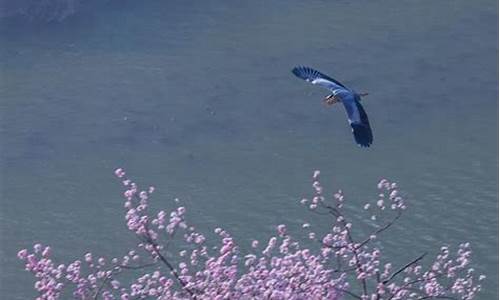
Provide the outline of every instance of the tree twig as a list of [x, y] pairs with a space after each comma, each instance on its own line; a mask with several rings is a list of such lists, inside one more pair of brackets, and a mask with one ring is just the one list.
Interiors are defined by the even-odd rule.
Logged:
[[390, 277], [382, 282], [384, 285], [388, 283], [396, 276], [410, 266], [416, 263], [422, 259], [427, 255], [427, 252], [424, 252], [424, 253], [415, 259], [405, 265], [392, 274]]

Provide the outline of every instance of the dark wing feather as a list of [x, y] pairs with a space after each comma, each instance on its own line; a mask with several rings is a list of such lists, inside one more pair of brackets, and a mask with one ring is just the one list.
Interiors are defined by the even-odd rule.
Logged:
[[307, 81], [313, 81], [314, 79], [321, 78], [328, 80], [346, 89], [348, 89], [348, 88], [338, 81], [316, 70], [309, 67], [303, 66], [298, 66], [293, 69], [292, 72], [294, 74], [298, 77], [303, 79]]
[[359, 112], [361, 123], [351, 123], [351, 125], [354, 137], [357, 144], [363, 147], [368, 147], [372, 144], [373, 140], [373, 136], [369, 121], [367, 115], [360, 102], [356, 99], [356, 106]]

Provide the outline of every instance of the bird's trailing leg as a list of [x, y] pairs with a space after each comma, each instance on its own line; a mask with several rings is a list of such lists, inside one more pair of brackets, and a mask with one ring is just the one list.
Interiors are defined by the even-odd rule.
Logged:
[[340, 99], [333, 94], [329, 94], [331, 95], [327, 95], [324, 99], [323, 102], [328, 105], [332, 105], [338, 102], [340, 102]]

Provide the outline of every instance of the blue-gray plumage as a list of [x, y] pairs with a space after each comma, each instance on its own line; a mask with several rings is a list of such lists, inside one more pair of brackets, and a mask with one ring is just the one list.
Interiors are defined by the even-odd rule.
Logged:
[[324, 101], [330, 105], [341, 101], [345, 108], [350, 126], [351, 126], [354, 137], [357, 144], [363, 147], [368, 147], [372, 144], [373, 140], [372, 132], [367, 115], [360, 102], [360, 97], [368, 94], [359, 94], [343, 85], [343, 84], [332, 78], [318, 71], [308, 67], [302, 66], [293, 68], [292, 73], [298, 77], [307, 81], [315, 85], [318, 85], [327, 89], [330, 90], [331, 94], [325, 97]]

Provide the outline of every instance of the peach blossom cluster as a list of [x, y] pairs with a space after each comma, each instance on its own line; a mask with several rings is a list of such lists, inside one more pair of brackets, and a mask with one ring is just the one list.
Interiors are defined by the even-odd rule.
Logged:
[[409, 258], [407, 264], [396, 266], [383, 256], [382, 250], [373, 243], [399, 219], [406, 208], [406, 204], [396, 184], [384, 179], [377, 185], [380, 191], [377, 199], [364, 205], [374, 226], [372, 231], [363, 239], [355, 239], [353, 232], [355, 228], [344, 213], [345, 200], [342, 191], [335, 192], [332, 199], [326, 199], [323, 188], [319, 180], [320, 172], [315, 170], [313, 177], [313, 197], [299, 201], [312, 213], [326, 216], [326, 221], [331, 223], [331, 231], [320, 233], [311, 230], [315, 225], [308, 223], [303, 224], [306, 235], [316, 243], [316, 247], [305, 248], [289, 232], [288, 228], [283, 224], [276, 226], [276, 234], [267, 241], [252, 241], [250, 252], [243, 253], [234, 238], [225, 230], [219, 227], [214, 230], [215, 237], [208, 238], [186, 221], [186, 207], [179, 206], [169, 212], [164, 211], [152, 212], [149, 203], [154, 187], [142, 190], [128, 177], [123, 169], [116, 169], [115, 174], [124, 185], [124, 214], [127, 228], [139, 239], [136, 247], [125, 252], [123, 256], [109, 259], [94, 256], [91, 252], [85, 254], [82, 259], [68, 264], [57, 264], [52, 260], [50, 247], [36, 244], [32, 250], [22, 249], [17, 255], [36, 279], [34, 287], [38, 295], [37, 299], [62, 299], [71, 294], [76, 299], [321, 299], [359, 299], [366, 300], [389, 299], [425, 299], [436, 298], [459, 299], [473, 299], [480, 290], [479, 281], [484, 280], [484, 275], [476, 276], [470, 265], [471, 252], [469, 243], [460, 244], [456, 254], [452, 255], [448, 247], [442, 247], [431, 264], [423, 265], [426, 252], [416, 258]]

